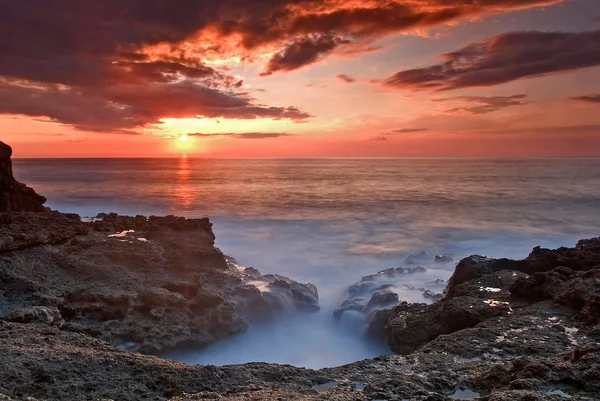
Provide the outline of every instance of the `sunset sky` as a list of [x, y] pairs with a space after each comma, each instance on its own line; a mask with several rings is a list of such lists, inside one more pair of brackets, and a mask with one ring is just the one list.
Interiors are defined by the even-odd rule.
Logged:
[[71, 0], [0, 0], [0, 139], [13, 146], [16, 157], [163, 157], [167, 156], [228, 157], [397, 156], [600, 157], [600, 0], [113, 0], [93, 1]]

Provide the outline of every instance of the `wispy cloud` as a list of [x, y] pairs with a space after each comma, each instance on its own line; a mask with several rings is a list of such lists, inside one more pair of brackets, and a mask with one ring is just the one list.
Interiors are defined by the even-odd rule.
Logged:
[[284, 137], [293, 135], [288, 133], [274, 132], [250, 132], [246, 133], [191, 133], [186, 135], [193, 137], [204, 137], [208, 138], [213, 137], [226, 137], [238, 139], [264, 139]]
[[390, 87], [411, 90], [441, 91], [464, 88], [497, 85], [524, 78], [528, 78], [576, 70], [600, 65], [600, 30], [577, 32], [546, 32], [534, 31], [505, 33], [471, 44], [456, 51], [442, 55], [445, 62], [423, 68], [400, 71], [384, 80], [383, 84]]
[[356, 81], [356, 79], [345, 74], [340, 74], [336, 76], [336, 77], [343, 82], [348, 83], [352, 83]]
[[475, 106], [457, 107], [444, 110], [444, 113], [449, 114], [464, 115], [485, 114], [497, 111], [509, 107], [526, 105], [528, 102], [523, 100], [528, 96], [525, 94], [516, 94], [518, 95], [506, 96], [463, 96], [432, 99], [435, 102], [457, 102], [469, 104], [476, 104]]
[[600, 95], [586, 95], [588, 96], [583, 96], [571, 97], [570, 99], [572, 100], [589, 103], [596, 104], [600, 104]]

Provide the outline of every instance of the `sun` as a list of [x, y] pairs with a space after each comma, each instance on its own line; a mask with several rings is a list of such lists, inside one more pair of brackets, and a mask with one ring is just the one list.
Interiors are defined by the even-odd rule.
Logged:
[[188, 135], [184, 134], [182, 135], [180, 135], [179, 138], [180, 141], [184, 142], [188, 141], [189, 137]]

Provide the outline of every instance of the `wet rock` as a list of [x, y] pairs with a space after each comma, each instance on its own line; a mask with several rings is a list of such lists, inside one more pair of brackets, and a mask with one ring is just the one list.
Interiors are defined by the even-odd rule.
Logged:
[[443, 298], [443, 294], [441, 293], [436, 293], [428, 289], [423, 291], [423, 297], [430, 300], [437, 301]]
[[453, 262], [453, 258], [449, 255], [443, 254], [439, 254], [441, 255], [436, 255], [434, 258], [434, 262], [439, 263], [449, 263]]
[[421, 251], [421, 252], [407, 256], [405, 259], [405, 263], [408, 265], [416, 264], [420, 262], [424, 262], [428, 260], [428, 256], [426, 252], [425, 251]]
[[508, 307], [491, 305], [477, 298], [466, 296], [461, 296], [407, 311], [402, 311], [390, 319], [385, 329], [388, 345], [396, 352], [400, 354], [407, 354], [443, 334], [449, 334], [478, 324], [492, 317], [509, 313]]
[[378, 291], [374, 293], [369, 301], [365, 306], [362, 312], [368, 313], [375, 309], [380, 309], [389, 306], [397, 304], [399, 300], [398, 294], [395, 293], [387, 289], [383, 289]]
[[24, 184], [16, 181], [13, 175], [11, 158], [12, 154], [12, 148], [6, 144], [0, 141], [0, 213], [13, 212], [45, 212], [46, 208], [42, 205], [46, 202], [46, 198], [36, 193], [33, 189], [28, 187]]
[[522, 261], [516, 261], [508, 259], [494, 259], [479, 255], [473, 255], [461, 260], [457, 265], [453, 274], [449, 280], [445, 292], [445, 296], [452, 296], [452, 292], [454, 288], [461, 283], [481, 277], [488, 274], [503, 270], [520, 270], [518, 269], [526, 263]]

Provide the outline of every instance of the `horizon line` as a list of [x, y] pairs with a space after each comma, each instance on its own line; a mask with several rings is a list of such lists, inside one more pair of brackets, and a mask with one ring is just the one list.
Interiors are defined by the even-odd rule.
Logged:
[[600, 159], [600, 156], [500, 156], [285, 156], [263, 157], [242, 157], [220, 156], [191, 156], [187, 157], [177, 156], [128, 156], [122, 157], [100, 156], [94, 156], [92, 157], [12, 157], [12, 161], [21, 160], [179, 160], [183, 159], [192, 160], [288, 160], [292, 160], [331, 159], [454, 159], [489, 160], [560, 160], [564, 159], [571, 160], [595, 160]]

